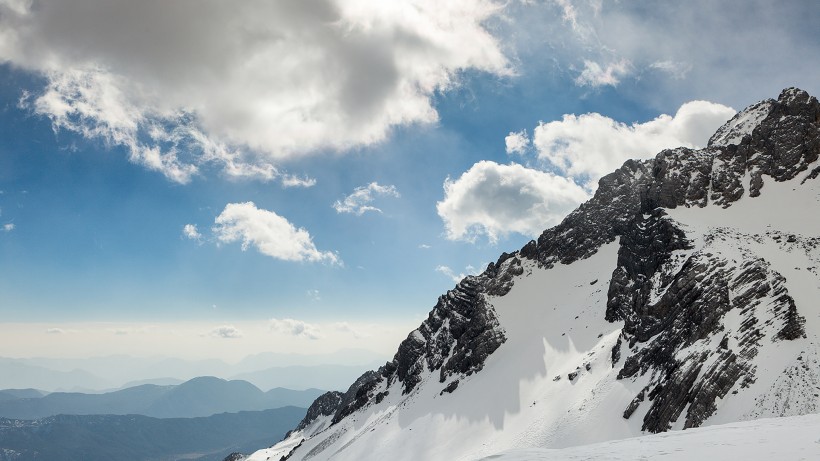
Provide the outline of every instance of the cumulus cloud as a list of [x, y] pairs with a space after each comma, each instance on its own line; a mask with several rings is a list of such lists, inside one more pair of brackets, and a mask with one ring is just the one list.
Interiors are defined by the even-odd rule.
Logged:
[[342, 263], [334, 252], [321, 251], [316, 248], [308, 231], [302, 228], [297, 228], [286, 219], [271, 211], [257, 208], [253, 201], [244, 203], [229, 203], [215, 220], [215, 224], [212, 229], [218, 241], [226, 243], [241, 241], [243, 252], [252, 246], [263, 254], [280, 260], [293, 261], [325, 262], [333, 264]]
[[557, 224], [571, 210], [588, 197], [587, 192], [570, 179], [524, 167], [518, 164], [504, 165], [489, 161], [481, 161], [474, 165], [457, 180], [447, 179], [444, 184], [445, 198], [437, 204], [437, 213], [444, 220], [447, 239], [474, 241], [477, 236], [484, 235], [493, 243], [500, 237], [514, 232], [529, 236], [536, 236], [549, 226]]
[[191, 240], [201, 241], [203, 237], [199, 232], [195, 224], [187, 224], [183, 226], [183, 236]]
[[505, 149], [507, 154], [525, 154], [530, 146], [530, 140], [526, 130], [523, 130], [518, 132], [510, 132], [505, 138]]
[[597, 179], [621, 166], [624, 161], [631, 158], [649, 158], [665, 148], [684, 147], [695, 148], [705, 146], [713, 132], [735, 114], [735, 110], [724, 105], [703, 101], [691, 101], [682, 105], [674, 116], [663, 115], [644, 123], [625, 124], [597, 113], [578, 115], [564, 115], [561, 120], [540, 124], [534, 131], [533, 142], [540, 160], [547, 161], [566, 175], [588, 178], [587, 186], [594, 189]]
[[14, 230], [15, 228], [15, 224], [13, 223], [6, 223], [8, 224], [4, 224], [2, 228], [4, 232], [10, 232]]
[[342, 200], [338, 200], [333, 204], [333, 208], [339, 213], [352, 213], [360, 216], [368, 211], [373, 211], [381, 213], [380, 209], [370, 205], [376, 197], [383, 196], [401, 197], [395, 186], [391, 185], [384, 186], [380, 185], [375, 181], [367, 185], [355, 188], [353, 192]]
[[493, 0], [464, 0], [460, 1], [410, 0], [387, 2], [368, 0], [251, 0], [238, 3], [215, 1], [136, 2], [125, 0], [41, 0], [36, 2], [0, 1], [0, 60], [40, 74], [46, 80], [46, 87], [25, 97], [23, 101], [37, 113], [51, 118], [55, 126], [127, 148], [132, 161], [163, 173], [171, 180], [184, 183], [200, 172], [202, 164], [215, 162], [229, 175], [270, 179], [282, 176], [273, 165], [287, 159], [326, 150], [342, 150], [383, 141], [393, 126], [435, 122], [438, 117], [431, 97], [458, 84], [457, 74], [469, 69], [500, 75], [510, 74], [509, 65], [496, 38], [484, 27], [488, 20], [499, 15], [504, 5]]
[[592, 87], [609, 86], [617, 86], [620, 82], [621, 78], [630, 73], [631, 63], [625, 59], [621, 59], [610, 63], [603, 67], [598, 63], [590, 60], [584, 60], [584, 68], [578, 77], [576, 77], [575, 82], [578, 86], [588, 86]]
[[290, 335], [306, 339], [316, 340], [322, 337], [320, 328], [316, 325], [299, 320], [287, 318], [281, 319], [272, 318], [269, 322], [269, 329], [276, 332]]
[[232, 325], [223, 325], [215, 328], [210, 331], [209, 335], [213, 337], [228, 339], [232, 339], [241, 338], [243, 335], [241, 331]]

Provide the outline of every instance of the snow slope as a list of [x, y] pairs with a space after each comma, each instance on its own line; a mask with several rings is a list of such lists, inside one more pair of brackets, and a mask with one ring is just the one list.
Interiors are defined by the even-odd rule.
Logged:
[[716, 460], [740, 459], [746, 461], [766, 461], [777, 459], [796, 461], [808, 461], [820, 459], [820, 415], [812, 415], [767, 419], [658, 434], [563, 449], [522, 449], [512, 450], [482, 458], [487, 461], [605, 461], [661, 459], [665, 461]]

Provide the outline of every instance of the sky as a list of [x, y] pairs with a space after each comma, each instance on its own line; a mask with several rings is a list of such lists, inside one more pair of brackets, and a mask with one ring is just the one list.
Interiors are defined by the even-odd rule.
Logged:
[[714, 130], [743, 108], [793, 85], [820, 95], [820, 10], [814, 1], [761, 1], [459, 0], [312, 0], [246, 1], [0, 0], [0, 356], [78, 356], [104, 353], [201, 355], [232, 359], [266, 350], [324, 352], [353, 347], [383, 351], [387, 357], [455, 282], [538, 236], [594, 193], [598, 179], [631, 158], [648, 158], [666, 147], [703, 147]]

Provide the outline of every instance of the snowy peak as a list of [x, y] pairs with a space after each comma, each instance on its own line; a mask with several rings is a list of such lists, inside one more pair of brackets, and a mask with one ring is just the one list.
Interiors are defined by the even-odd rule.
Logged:
[[[820, 103], [800, 89], [785, 89], [778, 98], [750, 106], [720, 128], [706, 149], [669, 149], [646, 161], [630, 161], [600, 180], [596, 194], [558, 224], [514, 253], [505, 253], [481, 275], [467, 277], [439, 299], [425, 321], [402, 342], [392, 361], [360, 377], [344, 394], [327, 396], [283, 443], [250, 458], [287, 455], [294, 459], [475, 459], [504, 449], [534, 446], [563, 446], [765, 416], [799, 415], [820, 408], [820, 373], [814, 372], [820, 352], [820, 313], [815, 303], [820, 294], [820, 220], [816, 212], [820, 190]], [[592, 423], [601, 429], [592, 434], [587, 429]]]

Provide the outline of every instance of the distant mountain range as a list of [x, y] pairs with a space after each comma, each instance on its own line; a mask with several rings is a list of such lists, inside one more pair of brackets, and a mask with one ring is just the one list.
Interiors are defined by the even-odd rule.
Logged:
[[33, 389], [0, 391], [0, 417], [31, 420], [62, 414], [75, 415], [141, 415], [159, 418], [182, 418], [201, 417], [227, 412], [264, 410], [288, 406], [305, 407], [325, 391], [316, 389], [298, 390], [275, 388], [265, 392], [247, 381], [234, 380], [229, 381], [213, 377], [198, 377], [178, 385], [166, 385], [144, 384], [117, 391], [99, 394], [69, 393], [58, 392], [45, 395]]
[[37, 358], [0, 358], [0, 388], [34, 388], [46, 391], [79, 392], [89, 393], [116, 390], [140, 384], [177, 384], [198, 376], [215, 376], [227, 379], [244, 379], [262, 389], [285, 387], [293, 389], [321, 388], [326, 389], [342, 389], [364, 371], [386, 361], [386, 356], [361, 349], [348, 349], [326, 354], [284, 354], [268, 352], [248, 356], [236, 363], [227, 363], [216, 359], [192, 360], [164, 357], [141, 358], [121, 355], [75, 359]]
[[305, 414], [305, 408], [286, 407], [262, 411], [218, 414], [208, 417], [182, 419], [178, 418], [160, 419], [136, 415], [98, 415], [76, 416], [63, 415], [32, 421], [0, 418], [0, 461], [161, 461], [182, 460], [210, 461], [221, 460], [233, 451], [250, 451], [270, 445], [281, 439], [287, 430], [298, 422]]

